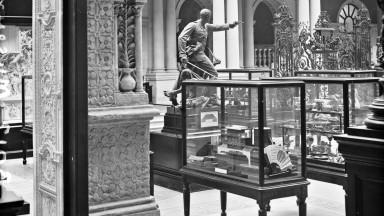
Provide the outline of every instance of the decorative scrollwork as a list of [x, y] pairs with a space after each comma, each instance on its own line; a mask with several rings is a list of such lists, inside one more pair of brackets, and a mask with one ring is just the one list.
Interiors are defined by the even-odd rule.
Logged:
[[300, 23], [298, 27], [298, 31], [294, 33], [293, 41], [294, 57], [294, 69], [297, 70], [306, 70], [311, 69], [313, 60], [312, 58], [311, 43], [311, 37], [309, 28], [308, 24], [304, 23]]
[[293, 19], [289, 12], [289, 7], [283, 3], [279, 8], [279, 12], [274, 15], [274, 21], [273, 25], [275, 29], [275, 41], [274, 46], [275, 44], [274, 53], [275, 51], [274, 57], [276, 76], [279, 77], [292, 76], [293, 66], [293, 29], [294, 31]]
[[369, 69], [371, 64], [371, 44], [370, 27], [371, 21], [368, 15], [368, 11], [367, 8], [363, 7], [362, 8], [358, 10], [357, 16], [356, 19], [357, 23], [354, 27], [355, 38], [355, 57], [356, 55], [355, 64], [355, 68], [358, 69]]

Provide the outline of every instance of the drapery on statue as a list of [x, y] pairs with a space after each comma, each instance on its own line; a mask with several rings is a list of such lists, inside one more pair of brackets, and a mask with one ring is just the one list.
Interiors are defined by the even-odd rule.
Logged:
[[[200, 19], [190, 23], [184, 28], [178, 38], [178, 45], [180, 58], [184, 68], [190, 67], [190, 69], [185, 69], [181, 71], [171, 91], [164, 91], [165, 96], [169, 97], [175, 107], [179, 104], [176, 99], [177, 94], [181, 92], [181, 82], [189, 77], [201, 78], [205, 79], [216, 78], [218, 74], [213, 64], [208, 57], [204, 53], [206, 46], [208, 34], [209, 32], [218, 31], [224, 31], [237, 26], [241, 22], [235, 21], [230, 24], [214, 24], [208, 23], [211, 18], [211, 11], [207, 9], [202, 9], [200, 12]], [[192, 64], [196, 67], [191, 67]]]

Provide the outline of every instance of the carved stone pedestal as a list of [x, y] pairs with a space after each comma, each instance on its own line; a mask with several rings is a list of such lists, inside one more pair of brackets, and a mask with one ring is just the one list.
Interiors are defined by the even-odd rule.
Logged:
[[160, 112], [151, 105], [138, 105], [136, 106], [106, 107], [89, 109], [89, 139], [88, 143], [89, 147], [89, 203], [90, 215], [147, 215], [151, 216], [160, 215], [159, 209], [154, 198], [150, 196], [150, 185], [149, 180], [150, 176], [149, 151], [149, 121]]

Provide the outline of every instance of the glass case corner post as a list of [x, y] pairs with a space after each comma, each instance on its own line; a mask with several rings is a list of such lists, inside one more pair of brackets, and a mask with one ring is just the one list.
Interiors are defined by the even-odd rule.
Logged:
[[305, 92], [306, 94], [305, 87], [305, 83], [301, 83], [299, 86], [300, 100], [300, 106], [301, 120], [300, 118], [301, 124], [301, 130], [300, 128], [301, 134], [301, 162], [302, 166], [301, 167], [302, 177], [306, 178], [306, 161], [307, 153], [306, 134], [306, 97]]
[[264, 155], [264, 117], [264, 89], [262, 86], [258, 86], [258, 118], [258, 130], [259, 138], [258, 142], [259, 154], [259, 184], [260, 186], [264, 186], [264, 168], [266, 165], [266, 163]]
[[186, 155], [187, 157], [187, 131], [186, 124], [187, 126], [186, 120], [187, 122], [186, 115], [187, 110], [186, 107], [186, 89], [188, 84], [184, 82], [182, 82], [182, 103], [181, 107], [182, 119], [182, 160], [183, 166], [187, 165], [187, 160]]
[[348, 83], [344, 81], [342, 85], [343, 85], [343, 102], [344, 108], [343, 112], [344, 116], [344, 122], [343, 127], [345, 128], [342, 128], [343, 133], [348, 133], [349, 121], [350, 121], [349, 114], [349, 95], [349, 87]]

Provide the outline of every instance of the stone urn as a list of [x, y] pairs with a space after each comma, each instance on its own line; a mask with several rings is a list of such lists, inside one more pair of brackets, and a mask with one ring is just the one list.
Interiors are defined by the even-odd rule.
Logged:
[[121, 92], [130, 92], [134, 90], [136, 86], [136, 81], [133, 77], [134, 69], [126, 68], [120, 68], [119, 71], [120, 76], [119, 81], [119, 88]]

